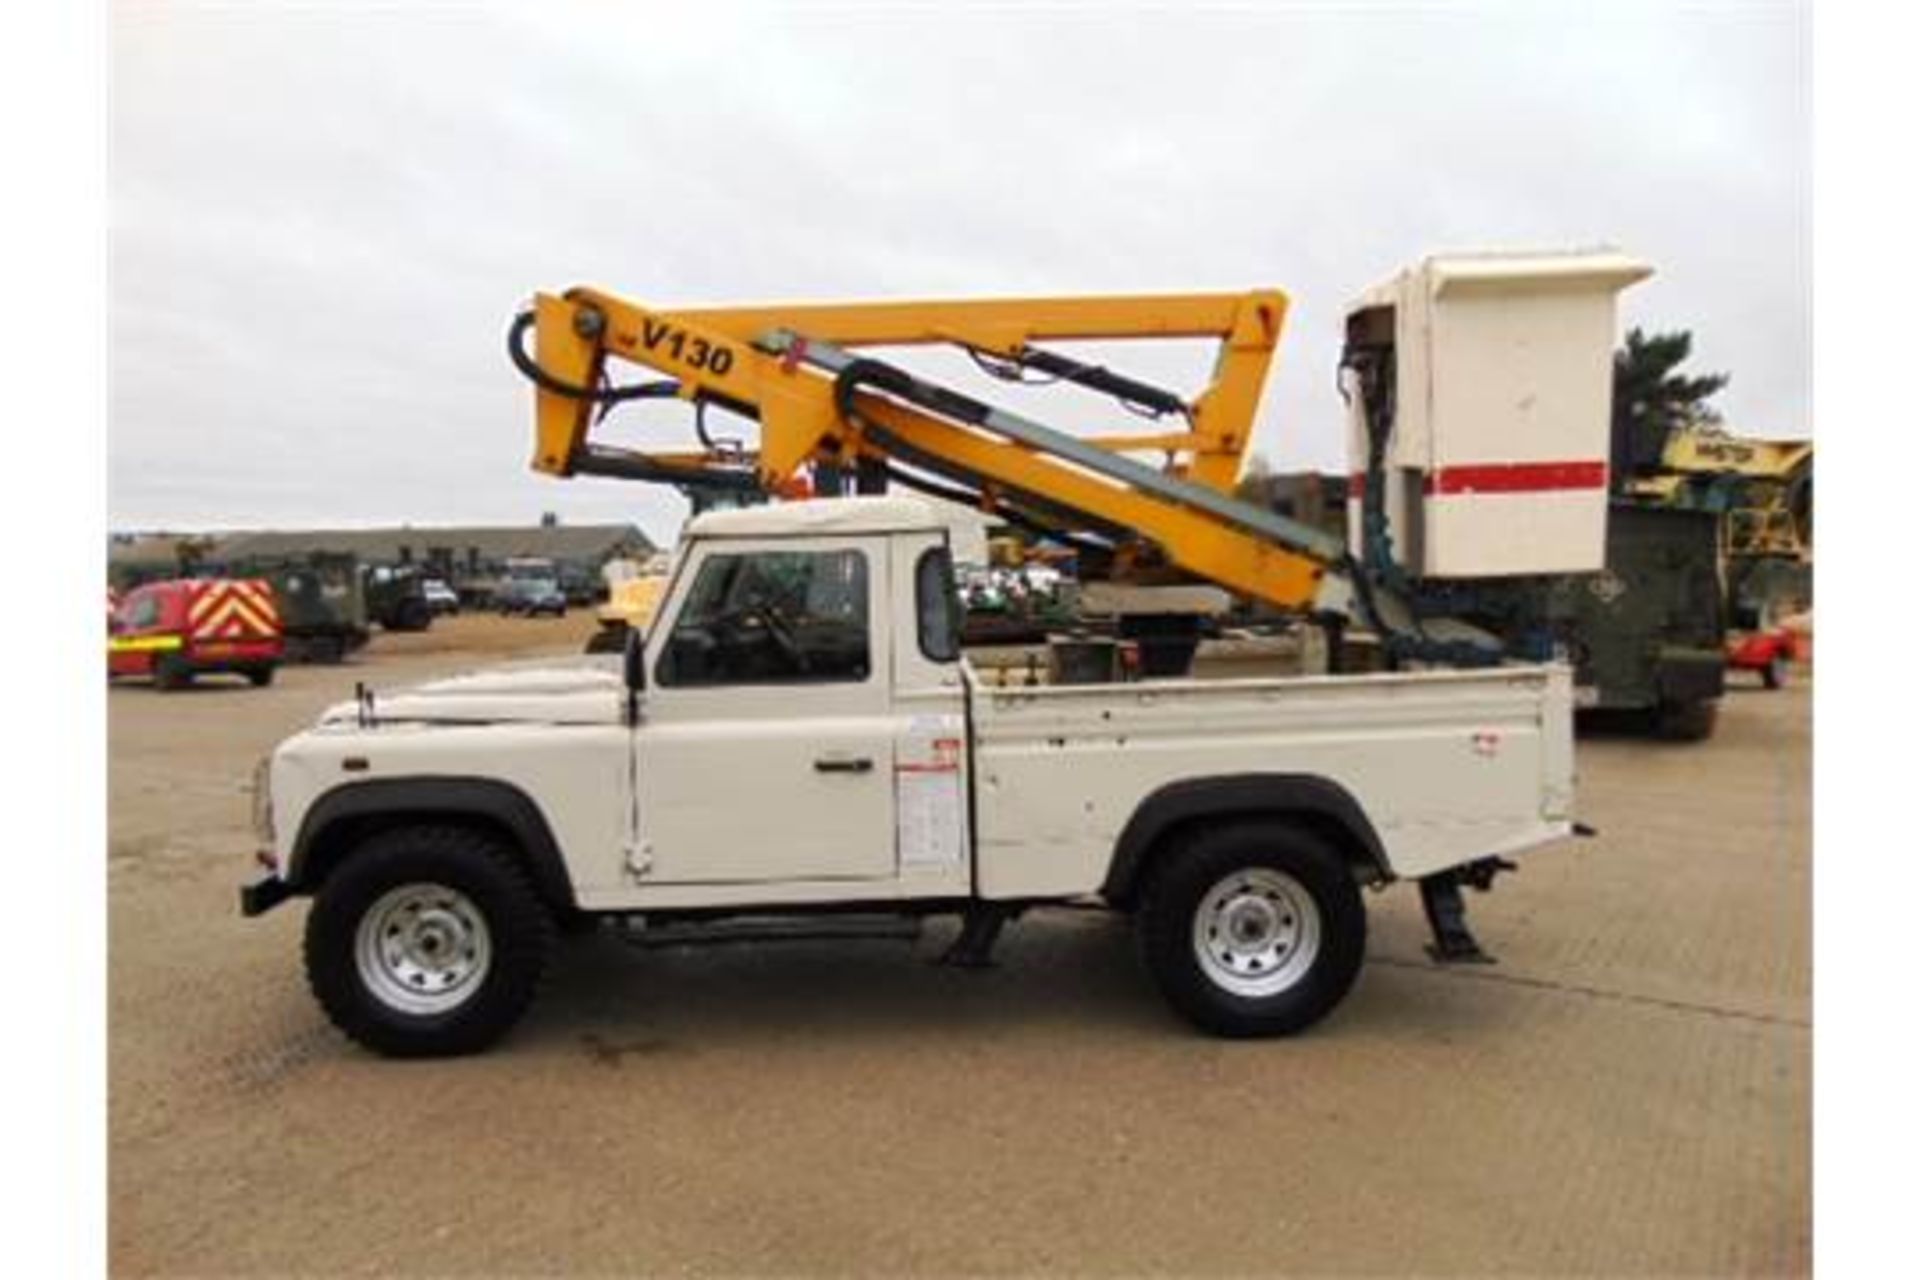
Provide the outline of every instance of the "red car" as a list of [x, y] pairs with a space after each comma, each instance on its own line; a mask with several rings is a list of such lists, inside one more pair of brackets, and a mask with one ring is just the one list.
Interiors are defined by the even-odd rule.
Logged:
[[1770, 630], [1753, 632], [1729, 636], [1726, 647], [1729, 669], [1759, 672], [1767, 689], [1778, 689], [1785, 683], [1788, 663], [1795, 657], [1796, 639], [1791, 631], [1777, 627]]
[[207, 579], [154, 582], [127, 592], [110, 616], [107, 652], [109, 677], [149, 677], [160, 690], [179, 689], [202, 674], [229, 673], [243, 675], [257, 687], [270, 683], [283, 656], [282, 626], [272, 587], [263, 580]]

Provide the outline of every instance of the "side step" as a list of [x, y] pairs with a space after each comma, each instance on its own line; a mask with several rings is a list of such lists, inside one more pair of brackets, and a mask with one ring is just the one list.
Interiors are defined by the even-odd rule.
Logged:
[[769, 916], [743, 916], [707, 921], [670, 921], [653, 925], [633, 916], [621, 920], [618, 932], [625, 943], [645, 949], [787, 942], [845, 941], [918, 941], [922, 931], [921, 919], [894, 915], [834, 915], [815, 917]]

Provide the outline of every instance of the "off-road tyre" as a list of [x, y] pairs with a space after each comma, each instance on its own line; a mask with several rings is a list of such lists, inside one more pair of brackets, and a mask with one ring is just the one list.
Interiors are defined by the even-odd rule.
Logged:
[[301, 636], [288, 642], [287, 653], [290, 660], [315, 665], [336, 665], [344, 661], [348, 646], [347, 637], [331, 634]]
[[1777, 653], [1770, 657], [1761, 672], [1762, 683], [1767, 690], [1779, 690], [1787, 681], [1787, 661], [1785, 657]]
[[1701, 742], [1712, 736], [1717, 719], [1718, 702], [1714, 699], [1702, 699], [1686, 702], [1665, 702], [1654, 710], [1653, 725], [1655, 736], [1665, 740], [1679, 742]]
[[432, 611], [423, 597], [408, 597], [397, 604], [388, 630], [405, 632], [415, 632], [429, 629], [433, 619]]
[[[1293, 1034], [1313, 1025], [1334, 1008], [1352, 987], [1364, 956], [1367, 930], [1365, 911], [1352, 867], [1329, 842], [1284, 820], [1250, 819], [1204, 827], [1180, 838], [1156, 858], [1135, 922], [1144, 964], [1170, 1006], [1197, 1027], [1220, 1036], [1240, 1038]], [[1273, 891], [1274, 920], [1285, 918], [1297, 949], [1290, 953], [1282, 940], [1279, 965], [1269, 974], [1244, 974], [1242, 983], [1282, 982], [1278, 989], [1251, 994], [1229, 988], [1215, 973], [1223, 966], [1201, 959], [1200, 944], [1219, 898], [1264, 909], [1269, 884]], [[1314, 940], [1309, 954], [1305, 942], [1308, 913], [1296, 909], [1302, 898], [1311, 903]], [[1297, 963], [1301, 966], [1290, 978], [1282, 973]]]
[[157, 658], [153, 671], [153, 681], [156, 688], [162, 691], [175, 691], [183, 689], [192, 683], [194, 672], [185, 659], [176, 654], [166, 653]]
[[[386, 1056], [411, 1058], [468, 1055], [493, 1045], [518, 1022], [535, 995], [553, 945], [554, 921], [510, 847], [491, 835], [461, 826], [421, 825], [382, 831], [348, 852], [322, 886], [307, 920], [304, 949], [309, 986], [333, 1023], [356, 1042]], [[362, 921], [408, 887], [437, 887], [458, 896], [484, 922], [487, 963], [456, 1006], [432, 1012], [415, 1012], [398, 1007], [369, 984], [360, 955]]]
[[275, 667], [270, 664], [248, 668], [244, 673], [249, 683], [255, 687], [264, 687], [272, 684], [275, 677]]

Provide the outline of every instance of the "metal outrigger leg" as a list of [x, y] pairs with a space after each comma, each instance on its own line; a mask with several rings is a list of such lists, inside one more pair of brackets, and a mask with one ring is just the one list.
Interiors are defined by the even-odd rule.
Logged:
[[970, 970], [982, 970], [994, 967], [992, 951], [1006, 925], [1019, 916], [1019, 908], [1002, 903], [980, 902], [968, 907], [962, 914], [962, 928], [960, 934], [934, 963]]
[[1496, 959], [1483, 950], [1466, 924], [1466, 909], [1460, 886], [1467, 884], [1482, 892], [1488, 891], [1498, 872], [1515, 870], [1515, 864], [1503, 858], [1484, 858], [1466, 865], [1421, 878], [1419, 882], [1423, 908], [1433, 935], [1433, 941], [1426, 948], [1427, 954], [1438, 963], [1493, 964]]

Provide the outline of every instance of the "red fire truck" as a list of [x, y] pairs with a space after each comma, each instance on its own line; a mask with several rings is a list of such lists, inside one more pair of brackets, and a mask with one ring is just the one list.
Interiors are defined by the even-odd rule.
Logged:
[[182, 688], [200, 674], [238, 673], [258, 687], [270, 683], [283, 654], [282, 624], [271, 585], [259, 579], [162, 580], [127, 591], [109, 618], [108, 677], [148, 677], [163, 691]]

